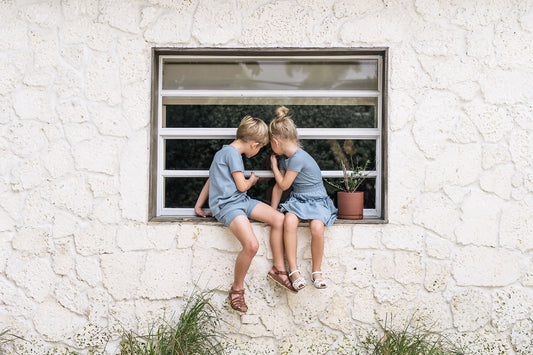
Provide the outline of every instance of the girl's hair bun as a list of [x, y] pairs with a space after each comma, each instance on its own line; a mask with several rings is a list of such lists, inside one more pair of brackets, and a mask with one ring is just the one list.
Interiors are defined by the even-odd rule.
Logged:
[[287, 117], [289, 110], [287, 107], [283, 106], [280, 106], [275, 109], [276, 118], [282, 118]]

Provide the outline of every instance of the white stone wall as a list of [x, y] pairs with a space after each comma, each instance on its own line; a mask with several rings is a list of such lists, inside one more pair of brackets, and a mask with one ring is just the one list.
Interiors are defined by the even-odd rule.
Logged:
[[[384, 323], [402, 324], [414, 314], [467, 345], [470, 354], [533, 353], [533, 0], [438, 0], [293, 0], [289, 1], [217, 0], [1, 0], [0, 11], [0, 331], [6, 327], [29, 340], [16, 342], [19, 352], [40, 354], [68, 349], [85, 352], [94, 347], [102, 349], [110, 336], [105, 353], [113, 353], [117, 343], [116, 328], [144, 330], [149, 321], [165, 312], [179, 312], [194, 283], [217, 290], [214, 302], [222, 308], [223, 330], [228, 335], [235, 354], [323, 353], [347, 346]], [[364, 225], [335, 225], [327, 229], [324, 270], [332, 286], [323, 292], [309, 286], [297, 295], [286, 294], [264, 277], [271, 264], [267, 226], [253, 224], [262, 245], [247, 278], [248, 315], [240, 316], [230, 311], [224, 297], [232, 279], [233, 262], [239, 246], [228, 230], [219, 224], [155, 223], [147, 222], [150, 95], [150, 54], [153, 46], [188, 47], [390, 47], [388, 224]], [[310, 270], [309, 231], [305, 228], [299, 228], [301, 269]]]

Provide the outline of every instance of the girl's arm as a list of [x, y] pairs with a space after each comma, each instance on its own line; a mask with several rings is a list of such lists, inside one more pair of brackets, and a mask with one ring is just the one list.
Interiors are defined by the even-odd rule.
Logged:
[[[278, 206], [281, 199], [282, 194], [282, 190], [278, 185], [277, 183], [276, 183], [273, 188], [272, 192], [271, 203], [271, 207], [274, 207], [272, 208], [277, 209]], [[281, 171], [281, 174], [284, 175], [285, 171]]]
[[196, 214], [202, 217], [212, 216], [212, 214], [210, 213], [206, 213], [202, 210], [202, 206], [204, 205], [208, 198], [209, 192], [209, 178], [204, 185], [198, 197], [197, 201], [195, 205], [194, 210]]
[[271, 155], [271, 167], [275, 177], [276, 183], [282, 191], [288, 190], [292, 184], [294, 180], [299, 173], [295, 171], [287, 170], [283, 176], [277, 165], [277, 159], [275, 155]]
[[244, 192], [250, 189], [259, 179], [252, 171], [250, 178], [246, 179], [243, 172], [241, 171], [236, 171], [232, 173], [232, 175], [234, 180], [237, 188], [240, 192]]

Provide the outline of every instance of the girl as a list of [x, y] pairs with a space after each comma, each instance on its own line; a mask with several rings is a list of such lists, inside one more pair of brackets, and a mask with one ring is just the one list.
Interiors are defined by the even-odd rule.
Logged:
[[327, 287], [327, 283], [322, 275], [321, 268], [324, 246], [324, 226], [331, 226], [337, 217], [337, 211], [325, 190], [320, 169], [315, 161], [310, 155], [300, 148], [296, 126], [291, 118], [287, 116], [288, 110], [285, 106], [276, 108], [276, 117], [270, 124], [269, 128], [270, 144], [275, 154], [281, 156], [279, 169], [276, 155], [271, 155], [271, 166], [276, 183], [272, 199], [272, 207], [277, 208], [281, 195], [281, 191], [287, 190], [292, 184], [293, 190], [287, 200], [280, 205], [280, 211], [285, 212], [284, 233], [285, 249], [290, 272], [289, 276], [295, 289], [299, 290], [306, 286], [306, 282], [297, 267], [297, 228], [300, 220], [308, 220], [311, 231], [312, 272], [311, 277], [315, 287], [321, 289]]
[[229, 227], [241, 244], [243, 248], [238, 255], [235, 263], [234, 280], [229, 295], [230, 304], [233, 309], [245, 313], [248, 309], [244, 297], [244, 280], [252, 260], [257, 251], [259, 244], [250, 224], [249, 217], [269, 224], [271, 228], [270, 239], [274, 263], [268, 275], [282, 286], [294, 292], [286, 272], [283, 254], [283, 215], [266, 204], [248, 197], [246, 191], [254, 185], [258, 179], [253, 172], [247, 180], [244, 175], [244, 167], [241, 154], [245, 154], [249, 158], [255, 156], [264, 145], [268, 144], [268, 126], [258, 118], [247, 116], [242, 119], [237, 131], [236, 138], [231, 144], [223, 146], [215, 155], [209, 171], [209, 177], [198, 198], [195, 208], [197, 214], [204, 217], [208, 215], [201, 208], [207, 199], [212, 213], [218, 221]]

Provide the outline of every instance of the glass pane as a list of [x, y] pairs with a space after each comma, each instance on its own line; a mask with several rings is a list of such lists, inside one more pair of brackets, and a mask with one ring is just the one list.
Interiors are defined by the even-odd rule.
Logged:
[[[215, 154], [219, 150], [226, 144], [230, 144], [233, 140], [221, 139], [167, 139], [165, 142], [165, 170], [209, 170], [212, 161]], [[270, 170], [270, 155], [273, 153], [269, 145], [259, 150], [261, 151], [255, 156], [248, 159], [242, 154], [245, 170]]]
[[[165, 208], [193, 208], [196, 202], [197, 198], [207, 179], [208, 178], [174, 177], [167, 177], [165, 180], [165, 200], [164, 204]], [[275, 183], [273, 178], [260, 178], [258, 182], [247, 192], [249, 196], [256, 199], [264, 202], [270, 204], [272, 189]], [[283, 192], [282, 201], [287, 198], [290, 192], [289, 190]], [[206, 202], [203, 208], [208, 208], [208, 202]]]
[[216, 152], [221, 149], [223, 145], [231, 143], [234, 140], [214, 139], [167, 139], [165, 142], [165, 170], [208, 170]]
[[[165, 179], [165, 208], [193, 208], [200, 192], [207, 179], [205, 178], [183, 178], [169, 177]], [[249, 196], [269, 204], [271, 198], [272, 188], [275, 181], [271, 178], [261, 178], [256, 185], [247, 192]], [[365, 209], [375, 209], [375, 178], [369, 178], [360, 186], [359, 191], [365, 191], [364, 204]], [[325, 188], [335, 205], [337, 205], [336, 198], [336, 194], [337, 190], [326, 183], [324, 183]], [[281, 201], [284, 201], [290, 193], [290, 189], [285, 191]], [[337, 184], [342, 184], [342, 179], [327, 179]], [[207, 201], [203, 208], [208, 208]]]
[[244, 165], [246, 170], [270, 170], [270, 155], [273, 154], [270, 145], [266, 145], [268, 146], [263, 147], [256, 156], [250, 158], [246, 158], [246, 156], [242, 155], [244, 161]]
[[[364, 209], [376, 209], [375, 199], [376, 190], [375, 192], [375, 186], [376, 178], [367, 178], [362, 184], [357, 191], [364, 191]], [[337, 206], [337, 201], [336, 192], [339, 191], [327, 183], [325, 183], [326, 190], [336, 206]], [[325, 179], [335, 184], [339, 185], [343, 184], [343, 179]]]
[[170, 90], [378, 90], [377, 60], [325, 61], [301, 61], [247, 60], [218, 62], [192, 61], [166, 62], [163, 66], [163, 90]]
[[[249, 115], [261, 118], [268, 123], [275, 117], [275, 110], [278, 105], [165, 105], [165, 114], [163, 128], [194, 127], [215, 127], [236, 128], [244, 116]], [[290, 114], [298, 127], [303, 128], [377, 128], [375, 105], [286, 105], [290, 110]]]
[[[208, 178], [193, 178], [189, 177], [183, 178], [168, 177], [164, 179], [164, 194], [165, 198], [164, 205], [165, 208], [193, 208], [200, 192]], [[207, 202], [205, 207], [207, 208]]]
[[363, 166], [368, 159], [371, 163], [367, 166], [367, 170], [375, 170], [376, 150], [376, 140], [348, 140], [302, 140], [301, 142], [304, 150], [310, 154], [315, 159], [321, 170], [341, 170], [340, 160], [343, 160], [348, 170], [353, 163], [354, 166]]
[[[375, 170], [376, 145], [375, 140], [301, 140], [302, 148], [306, 151], [315, 159], [321, 170], [341, 170], [340, 160], [344, 160], [348, 168], [352, 164], [363, 166], [367, 159], [371, 161], [366, 170]], [[195, 140], [183, 139], [166, 139], [165, 144], [166, 155], [165, 164], [165, 170], [208, 170], [215, 154], [225, 144], [229, 144], [233, 140], [215, 139], [199, 139]], [[243, 155], [244, 166], [246, 170], [270, 170], [270, 157], [272, 151], [269, 145], [260, 150], [258, 154], [251, 158], [247, 158]]]
[[243, 96], [238, 93], [222, 97], [218, 96], [176, 96], [166, 95], [162, 97], [163, 106], [168, 105], [268, 105], [272, 106], [279, 105], [349, 105], [355, 106], [360, 105], [377, 105], [378, 98], [370, 96], [368, 97], [355, 96], [345, 97], [328, 97], [326, 90], [325, 96], [315, 97], [301, 97], [289, 96], [283, 91], [279, 91], [279, 96], [258, 97], [252, 96]]

